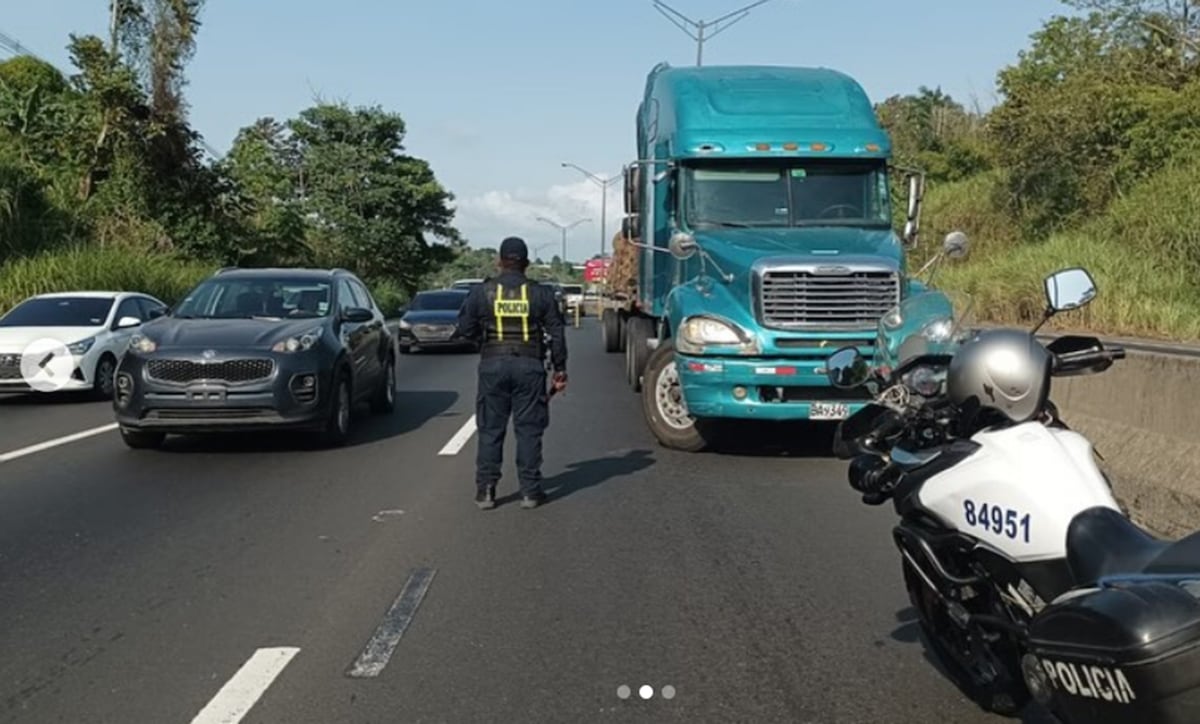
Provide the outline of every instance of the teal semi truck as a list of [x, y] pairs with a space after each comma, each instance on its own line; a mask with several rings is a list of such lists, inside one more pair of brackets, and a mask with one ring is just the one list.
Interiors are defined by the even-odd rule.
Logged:
[[[625, 216], [611, 271], [618, 275], [601, 318], [606, 351], [624, 351], [627, 380], [642, 396], [645, 419], [659, 441], [667, 447], [697, 452], [711, 442], [721, 419], [839, 420], [865, 404], [864, 392], [838, 390], [829, 386], [824, 367], [828, 354], [851, 343], [870, 359], [879, 317], [923, 285], [907, 273], [905, 251], [916, 245], [924, 180], [922, 173], [891, 168], [891, 143], [862, 87], [849, 76], [831, 69], [758, 66], [673, 67], [662, 62], [649, 73], [637, 115], [637, 160], [625, 167]], [[892, 176], [903, 177], [908, 196], [902, 232], [893, 228]], [[952, 257], [965, 253], [965, 237], [958, 232], [946, 238]], [[621, 269], [629, 283], [621, 289]]]

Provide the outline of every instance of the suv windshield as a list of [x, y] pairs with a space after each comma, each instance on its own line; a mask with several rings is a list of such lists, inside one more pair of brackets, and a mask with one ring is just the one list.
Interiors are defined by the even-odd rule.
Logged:
[[284, 318], [315, 318], [327, 316], [330, 312], [331, 282], [306, 279], [272, 278], [268, 277], [222, 279], [218, 277], [207, 280], [192, 290], [176, 309], [173, 316], [184, 318], [220, 319], [257, 318], [279, 319]]
[[763, 164], [747, 161], [697, 164], [684, 168], [682, 195], [683, 215], [689, 227], [756, 227], [849, 226], [888, 228], [891, 224], [891, 208], [886, 166], [883, 161], [830, 160], [795, 159], [783, 164], [776, 161]]
[[581, 295], [583, 292], [583, 288], [579, 285], [575, 285], [567, 284], [562, 286], [564, 293], [574, 295]]
[[409, 309], [415, 311], [455, 311], [460, 309], [466, 298], [465, 294], [458, 292], [439, 292], [435, 293], [418, 293], [413, 299]]
[[29, 299], [14, 308], [0, 320], [0, 327], [94, 327], [103, 325], [107, 319], [114, 300], [110, 298], [84, 297], [53, 297]]

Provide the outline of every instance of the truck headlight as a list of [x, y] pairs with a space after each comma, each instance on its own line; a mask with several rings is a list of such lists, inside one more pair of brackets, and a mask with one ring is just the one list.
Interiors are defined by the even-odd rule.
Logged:
[[142, 334], [135, 334], [130, 338], [129, 349], [138, 353], [147, 354], [153, 353], [157, 348], [156, 342], [152, 339]]
[[411, 329], [411, 324], [402, 318], [398, 323], [398, 329]]
[[277, 343], [272, 347], [272, 351], [277, 352], [290, 353], [302, 351], [307, 351], [313, 348], [321, 338], [323, 331], [323, 327], [318, 327], [301, 334], [290, 337]]
[[86, 354], [95, 344], [96, 338], [94, 337], [90, 337], [76, 342], [67, 346], [68, 351], [72, 354], [77, 356]]
[[753, 340], [745, 332], [731, 323], [709, 316], [694, 316], [685, 319], [679, 330], [676, 341], [676, 349], [686, 354], [701, 354], [706, 347], [715, 346], [724, 346], [750, 348], [754, 347]]

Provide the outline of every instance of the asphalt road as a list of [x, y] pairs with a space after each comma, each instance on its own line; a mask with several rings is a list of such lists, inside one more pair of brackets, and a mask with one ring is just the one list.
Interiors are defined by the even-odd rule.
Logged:
[[[400, 358], [398, 411], [386, 419], [363, 416], [350, 447], [312, 452], [288, 436], [174, 439], [162, 451], [130, 451], [111, 430], [0, 462], [0, 721], [49, 722], [250, 722], [587, 721], [990, 722], [923, 657], [890, 541], [891, 510], [866, 508], [844, 483], [844, 465], [823, 456], [829, 430], [800, 428], [747, 432], [757, 449], [692, 455], [659, 449], [641, 420], [638, 398], [622, 384], [622, 356], [602, 354], [594, 319], [570, 334], [572, 387], [553, 402], [544, 469], [551, 501], [533, 512], [515, 505], [511, 440], [500, 508], [482, 513], [472, 504], [473, 437], [455, 455], [452, 440], [473, 414], [475, 358], [464, 354], [419, 354]], [[91, 401], [0, 400], [0, 454], [112, 422], [108, 405]], [[389, 660], [367, 642], [395, 636], [413, 603], [419, 603]], [[347, 676], [366, 648], [369, 678]]]

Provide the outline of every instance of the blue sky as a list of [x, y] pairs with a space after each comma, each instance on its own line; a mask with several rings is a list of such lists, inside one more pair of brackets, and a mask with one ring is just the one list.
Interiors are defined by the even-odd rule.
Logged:
[[[558, 249], [559, 231], [534, 220], [540, 214], [565, 222], [591, 217], [569, 233], [569, 256], [586, 259], [600, 250], [600, 188], [559, 163], [572, 162], [601, 175], [615, 175], [634, 154], [634, 116], [647, 71], [660, 60], [683, 66], [695, 62], [695, 43], [653, 9], [651, 0], [523, 0], [514, 3], [489, 0], [320, 0], [208, 0], [187, 87], [191, 122], [219, 152], [226, 151], [239, 128], [262, 116], [289, 118], [319, 96], [356, 105], [379, 105], [402, 114], [408, 126], [407, 150], [430, 161], [439, 178], [457, 196], [457, 224], [475, 246], [495, 246], [506, 234], [521, 234], [548, 257]], [[960, 100], [993, 105], [995, 72], [1013, 61], [1045, 19], [1070, 10], [1058, 0], [771, 0], [705, 44], [705, 65], [750, 63], [829, 66], [856, 76], [873, 100], [936, 85]], [[108, 0], [10, 0], [0, 18], [0, 30], [65, 69], [67, 33], [105, 33]], [[710, 20], [746, 4], [749, 0], [666, 0], [690, 18]], [[609, 189], [608, 237], [618, 228], [619, 184]]]

